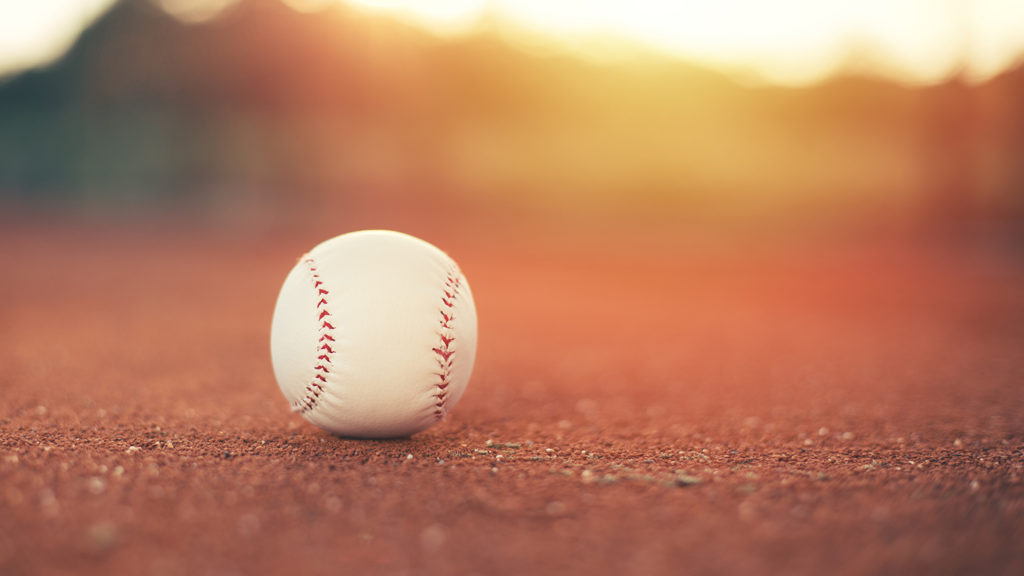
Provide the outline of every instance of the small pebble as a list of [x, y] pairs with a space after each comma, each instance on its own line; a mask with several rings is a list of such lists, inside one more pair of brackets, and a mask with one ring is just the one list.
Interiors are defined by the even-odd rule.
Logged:
[[548, 515], [553, 516], [559, 516], [565, 513], [566, 509], [566, 505], [559, 501], [550, 501], [546, 506], [545, 510]]
[[88, 479], [87, 483], [87, 487], [88, 491], [94, 495], [98, 495], [104, 492], [106, 487], [106, 482], [103, 478], [94, 476]]
[[684, 474], [680, 474], [675, 477], [675, 484], [679, 486], [687, 486], [696, 485], [702, 483], [702, 479], [698, 477]]
[[116, 525], [110, 522], [99, 522], [91, 525], [87, 530], [86, 537], [87, 547], [92, 553], [99, 554], [106, 552], [113, 548], [116, 544], [118, 533]]
[[54, 517], [58, 515], [60, 511], [60, 507], [52, 490], [48, 489], [44, 489], [40, 495], [39, 501], [41, 510], [44, 516], [50, 517]]

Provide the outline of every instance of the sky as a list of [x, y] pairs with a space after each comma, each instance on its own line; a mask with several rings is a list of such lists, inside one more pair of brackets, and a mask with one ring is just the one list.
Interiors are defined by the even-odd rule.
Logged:
[[[878, 74], [909, 83], [936, 83], [961, 71], [971, 81], [982, 81], [1024, 61], [1024, 0], [728, 0], [669, 0], [282, 0], [300, 10], [315, 11], [343, 1], [367, 11], [394, 15], [443, 36], [457, 36], [490, 30], [527, 49], [565, 51], [596, 59], [632, 58], [649, 51], [676, 57], [737, 74], [789, 85], [811, 84], [842, 70]], [[0, 0], [0, 75], [51, 62], [67, 50], [81, 31], [114, 2], [110, 0]], [[213, 16], [238, 0], [127, 0], [155, 1], [184, 20], [200, 22]]]

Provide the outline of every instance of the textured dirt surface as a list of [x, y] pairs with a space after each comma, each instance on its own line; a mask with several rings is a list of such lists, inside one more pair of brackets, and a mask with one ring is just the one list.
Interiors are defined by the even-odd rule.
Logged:
[[480, 350], [474, 379], [449, 421], [407, 440], [357, 441], [331, 437], [290, 413], [272, 377], [268, 346], [270, 317], [278, 288], [297, 257], [319, 240], [375, 221], [290, 229], [286, 226], [214, 227], [181, 223], [117, 224], [6, 220], [0, 234], [0, 570], [1, 574], [554, 574], [1022, 574], [1024, 565], [1024, 267], [1020, 258], [984, 249], [901, 243], [753, 243], [604, 230], [548, 232], [520, 227], [404, 228], [442, 246], [459, 261], [475, 291], [480, 317]]

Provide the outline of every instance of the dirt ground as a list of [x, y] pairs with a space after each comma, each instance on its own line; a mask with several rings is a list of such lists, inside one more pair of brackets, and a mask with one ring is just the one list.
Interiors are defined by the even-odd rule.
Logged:
[[895, 241], [759, 242], [606, 228], [555, 232], [553, 228], [409, 225], [403, 229], [436, 243], [457, 259], [472, 285], [480, 317], [479, 355], [473, 380], [448, 421], [407, 440], [361, 441], [331, 437], [290, 412], [274, 381], [269, 358], [269, 321], [279, 285], [298, 256], [323, 238], [378, 222], [213, 227], [206, 223], [6, 220], [0, 233], [0, 574], [655, 574], [1023, 574], [1024, 555], [1024, 258], [985, 248]]

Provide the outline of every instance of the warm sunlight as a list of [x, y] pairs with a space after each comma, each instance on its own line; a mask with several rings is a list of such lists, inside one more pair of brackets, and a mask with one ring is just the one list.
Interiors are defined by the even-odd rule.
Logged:
[[962, 69], [973, 79], [985, 79], [1016, 63], [1024, 52], [1024, 3], [1011, 0], [864, 0], [860, 2], [788, 0], [723, 0], [714, 3], [647, 0], [562, 0], [450, 0], [426, 3], [413, 0], [349, 0], [351, 4], [393, 13], [444, 34], [472, 32], [480, 26], [496, 27], [515, 41], [534, 46], [578, 49], [584, 56], [613, 57], [646, 48], [741, 73], [751, 73], [777, 82], [802, 84], [817, 80], [842, 68], [883, 74], [914, 82], [937, 82]]
[[[791, 84], [810, 84], [838, 71], [868, 72], [916, 83], [940, 82], [961, 70], [970, 80], [983, 81], [1018, 63], [1024, 54], [1024, 2], [1017, 0], [817, 0], [721, 0], [716, 2], [637, 0], [281, 0], [299, 11], [310, 12], [344, 3], [369, 11], [396, 16], [444, 36], [463, 35], [488, 30], [531, 50], [566, 50], [593, 59], [617, 59], [649, 51], [675, 56], [744, 76]], [[0, 0], [0, 75], [50, 61], [67, 48], [84, 26], [115, 0], [49, 0], [18, 2]], [[202, 22], [237, 4], [240, 0], [151, 0], [185, 22]]]
[[60, 56], [71, 44], [84, 27], [112, 4], [113, 0], [54, 0], [31, 2], [20, 2], [16, 0], [0, 0], [0, 77], [6, 73], [52, 61]]

